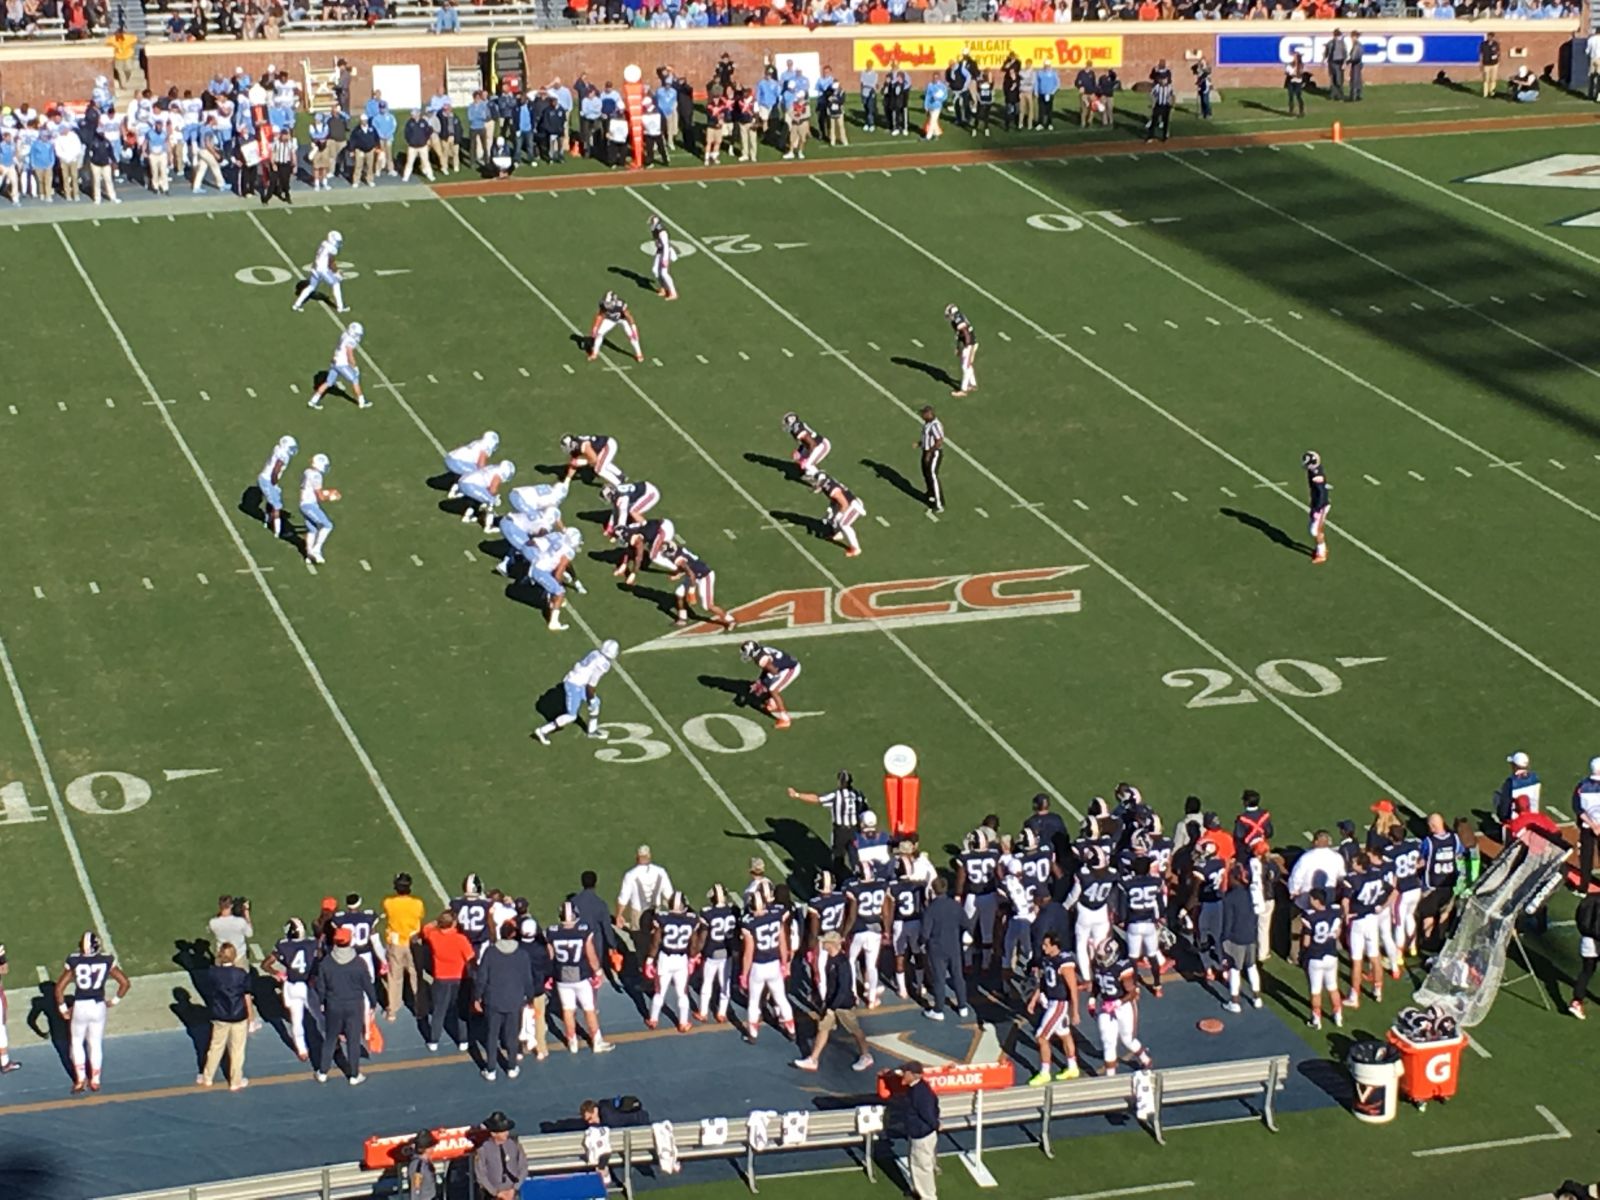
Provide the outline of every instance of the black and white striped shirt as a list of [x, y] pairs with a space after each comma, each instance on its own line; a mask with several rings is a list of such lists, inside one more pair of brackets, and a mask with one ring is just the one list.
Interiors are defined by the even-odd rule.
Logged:
[[924, 423], [921, 434], [920, 445], [924, 453], [940, 449], [945, 436], [941, 421], [936, 418]]
[[271, 161], [278, 165], [288, 165], [295, 164], [298, 159], [298, 145], [294, 136], [280, 135], [273, 138], [271, 145]]
[[1172, 107], [1175, 101], [1175, 90], [1169, 82], [1159, 82], [1152, 86], [1150, 94], [1152, 107]]
[[847, 827], [854, 829], [858, 824], [860, 812], [866, 808], [865, 796], [853, 788], [840, 788], [819, 797], [821, 805], [829, 811], [833, 825]]

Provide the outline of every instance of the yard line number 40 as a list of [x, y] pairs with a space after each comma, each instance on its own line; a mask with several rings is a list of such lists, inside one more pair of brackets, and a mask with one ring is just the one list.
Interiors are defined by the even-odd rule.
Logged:
[[[127, 814], [143, 807], [152, 797], [152, 787], [146, 779], [121, 771], [95, 771], [67, 782], [62, 794], [67, 805], [82, 813], [98, 816]], [[0, 787], [0, 825], [19, 824], [47, 820], [49, 808], [29, 802], [23, 781], [13, 781]]]
[[[1299, 699], [1327, 698], [1342, 690], [1343, 681], [1332, 669], [1317, 663], [1293, 658], [1281, 658], [1263, 662], [1254, 669], [1254, 677], [1262, 686], [1280, 694]], [[1259, 697], [1251, 687], [1242, 684], [1232, 691], [1237, 680], [1233, 673], [1216, 668], [1193, 667], [1172, 670], [1162, 676], [1162, 682], [1169, 687], [1182, 690], [1200, 689], [1186, 702], [1187, 709], [1255, 703]]]

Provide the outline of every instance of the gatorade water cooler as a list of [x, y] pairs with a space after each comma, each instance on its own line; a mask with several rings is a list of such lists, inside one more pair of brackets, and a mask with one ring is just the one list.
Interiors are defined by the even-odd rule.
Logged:
[[892, 837], [915, 836], [918, 827], [920, 800], [920, 780], [915, 773], [917, 762], [916, 752], [909, 746], [898, 744], [889, 748], [884, 755], [884, 788], [888, 831]]

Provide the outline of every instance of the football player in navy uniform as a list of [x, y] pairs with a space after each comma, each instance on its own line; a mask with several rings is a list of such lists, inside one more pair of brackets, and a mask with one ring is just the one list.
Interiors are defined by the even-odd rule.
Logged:
[[594, 479], [616, 486], [624, 476], [614, 462], [618, 446], [616, 439], [607, 435], [567, 434], [561, 437], [559, 445], [569, 458], [562, 482], [568, 484], [581, 469], [589, 468]]
[[896, 877], [890, 886], [889, 902], [892, 915], [891, 942], [895, 965], [896, 990], [901, 999], [909, 999], [907, 962], [921, 963], [924, 951], [920, 922], [928, 899], [927, 883], [916, 878], [912, 859], [896, 857]]
[[[999, 866], [1000, 886], [1005, 930], [1002, 941], [1000, 963], [1002, 990], [1009, 990], [1022, 986], [1023, 976], [1032, 963], [1033, 920], [1036, 913], [1035, 893], [1037, 886], [1024, 872], [1024, 859], [1019, 853], [1002, 854]], [[1035, 837], [1031, 830], [1024, 830], [1018, 841]]]
[[305, 1034], [305, 1022], [308, 1011], [321, 1034], [321, 1005], [308, 1005], [310, 979], [319, 957], [319, 943], [309, 936], [303, 921], [292, 916], [283, 926], [283, 935], [263, 962], [262, 969], [277, 980], [292, 1044], [298, 1059], [304, 1063], [310, 1060]]
[[346, 896], [345, 909], [330, 919], [335, 935], [339, 929], [349, 929], [351, 936], [350, 945], [362, 959], [370, 976], [375, 980], [381, 975], [387, 975], [386, 957], [381, 939], [375, 936], [375, 929], [378, 919], [374, 911], [365, 907], [359, 894], [351, 893]]
[[1342, 909], [1348, 936], [1348, 947], [1351, 959], [1351, 987], [1345, 1003], [1352, 1008], [1358, 1007], [1364, 975], [1363, 964], [1370, 959], [1372, 965], [1372, 991], [1375, 1000], [1381, 1004], [1383, 997], [1383, 964], [1379, 950], [1394, 961], [1392, 902], [1396, 891], [1393, 876], [1380, 853], [1363, 851], [1357, 866], [1343, 881]]
[[[59, 1015], [69, 1022], [69, 1055], [74, 1077], [73, 1094], [100, 1090], [104, 1039], [108, 1008], [119, 1003], [128, 993], [131, 983], [111, 954], [105, 952], [99, 935], [90, 930], [82, 935], [77, 950], [67, 956], [64, 967], [54, 984], [54, 998]], [[107, 987], [110, 982], [116, 982], [118, 993], [107, 998]], [[72, 1004], [68, 1006], [67, 991], [69, 984], [73, 987]]]
[[473, 945], [476, 954], [480, 959], [490, 939], [491, 927], [489, 918], [490, 902], [484, 894], [480, 877], [476, 874], [470, 874], [463, 879], [462, 894], [451, 901], [451, 907], [456, 919], [456, 926]]
[[1133, 860], [1129, 870], [1117, 883], [1116, 916], [1127, 933], [1127, 952], [1134, 964], [1136, 981], [1138, 967], [1149, 963], [1152, 972], [1151, 991], [1158, 998], [1162, 996], [1162, 973], [1167, 964], [1161, 939], [1168, 902], [1166, 884], [1154, 861], [1142, 854]]
[[955, 304], [949, 304], [945, 310], [945, 315], [953, 330], [960, 374], [959, 386], [951, 393], [957, 397], [966, 396], [977, 388], [974, 364], [978, 345], [973, 326]]
[[613, 291], [607, 291], [601, 299], [591, 330], [589, 351], [587, 356], [590, 361], [595, 361], [609, 331], [620, 325], [624, 330], [636, 361], [642, 362], [644, 358], [636, 324], [625, 302]]
[[676, 568], [668, 552], [675, 549], [676, 529], [671, 519], [663, 517], [650, 519], [621, 530], [619, 536], [623, 551], [613, 575], [623, 580], [623, 587], [633, 587], [638, 573], [647, 563], [671, 574]]
[[656, 1029], [669, 989], [677, 992], [677, 1030], [688, 1033], [690, 1026], [688, 991], [691, 954], [699, 922], [681, 892], [673, 892], [666, 912], [658, 913], [652, 925], [650, 944], [644, 968], [645, 979], [653, 981], [655, 988], [646, 1022], [647, 1028]]
[[688, 624], [691, 607], [696, 606], [729, 629], [735, 626], [735, 618], [715, 602], [715, 570], [688, 549], [678, 545], [671, 556], [674, 569], [668, 580], [675, 582], [675, 625], [684, 626]]
[[1417, 912], [1423, 893], [1423, 850], [1421, 842], [1409, 834], [1404, 824], [1397, 824], [1389, 831], [1390, 844], [1383, 849], [1385, 862], [1394, 876], [1398, 893], [1394, 907], [1394, 934], [1397, 966], [1407, 955], [1416, 956], [1418, 952], [1417, 940], [1418, 930]]
[[1320, 1028], [1322, 1020], [1322, 997], [1325, 992], [1331, 1001], [1334, 1025], [1342, 1027], [1342, 1002], [1338, 982], [1339, 948], [1342, 937], [1342, 919], [1339, 911], [1331, 906], [1328, 891], [1318, 888], [1308, 893], [1301, 934], [1301, 959], [1308, 976], [1311, 1014], [1309, 1025], [1315, 1029]]
[[791, 719], [782, 696], [783, 691], [797, 679], [803, 669], [797, 659], [780, 649], [763, 645], [752, 640], [741, 643], [740, 652], [744, 661], [756, 664], [762, 674], [749, 685], [748, 694], [751, 702], [762, 711], [773, 717], [775, 730], [789, 729]]
[[867, 1008], [876, 1008], [880, 1002], [882, 990], [879, 980], [879, 963], [881, 958], [886, 920], [890, 919], [888, 911], [889, 899], [887, 879], [880, 877], [879, 865], [866, 860], [858, 865], [858, 876], [844, 886], [851, 905], [852, 919], [848, 955]]
[[1075, 955], [1080, 975], [1087, 977], [1090, 972], [1093, 947], [1103, 942], [1111, 933], [1111, 904], [1118, 882], [1117, 872], [1111, 867], [1104, 845], [1088, 846], [1084, 861], [1077, 874], [1078, 892], [1075, 923]]
[[821, 996], [825, 987], [828, 953], [822, 944], [823, 935], [836, 932], [847, 943], [851, 939], [854, 923], [854, 899], [849, 894], [838, 890], [833, 872], [825, 870], [819, 873], [816, 883], [816, 894], [809, 903], [807, 916], [806, 959], [812, 970], [816, 996]]
[[784, 983], [789, 973], [791, 951], [787, 923], [782, 914], [769, 909], [765, 888], [752, 892], [743, 927], [743, 948], [739, 983], [746, 996], [746, 1039], [752, 1043], [757, 1040], [762, 1019], [762, 1003], [765, 996], [770, 996], [785, 1035], [792, 1040], [794, 1036], [794, 1016]]
[[[1073, 1079], [1079, 1076], [1072, 1025], [1072, 1015], [1076, 1008], [1076, 973], [1072, 958], [1066, 954], [1053, 933], [1046, 933], [1041, 940], [1041, 965], [1038, 984], [1028, 1001], [1026, 1011], [1030, 1014], [1039, 1013], [1035, 1034], [1041, 1068], [1029, 1081], [1031, 1086], [1044, 1086], [1054, 1078]], [[1055, 1044], [1060, 1041], [1067, 1064], [1057, 1077], [1053, 1073]]]
[[861, 552], [859, 537], [854, 528], [855, 522], [867, 513], [864, 504], [851, 490], [832, 478], [819, 472], [812, 477], [811, 484], [813, 490], [827, 498], [830, 507], [823, 517], [823, 525], [831, 540], [846, 545], [846, 557], [858, 557]]
[[546, 941], [554, 968], [556, 988], [561, 1005], [564, 1030], [569, 1052], [575, 1054], [580, 1050], [576, 1027], [576, 1012], [583, 1011], [592, 1051], [597, 1054], [608, 1052], [615, 1047], [602, 1036], [595, 1004], [595, 994], [602, 981], [601, 965], [594, 933], [580, 921], [576, 910], [569, 900], [562, 905], [557, 925], [546, 930]]
[[1319, 454], [1313, 450], [1307, 450], [1302, 457], [1302, 465], [1306, 473], [1309, 493], [1309, 506], [1308, 529], [1314, 543], [1313, 564], [1321, 564], [1327, 561], [1327, 547], [1325, 533], [1326, 518], [1331, 507], [1328, 482]]
[[1137, 1036], [1138, 987], [1133, 966], [1115, 935], [1107, 938], [1095, 948], [1090, 1008], [1096, 1014], [1104, 1064], [1104, 1075], [1114, 1075], [1119, 1061], [1119, 1045], [1133, 1055], [1140, 1069], [1149, 1069], [1152, 1064], [1150, 1054]]
[[831, 451], [831, 444], [826, 437], [821, 436], [794, 412], [786, 412], [782, 420], [783, 428], [796, 442], [793, 458], [805, 481], [810, 482], [818, 472], [821, 463]]
[[618, 482], [605, 484], [601, 491], [601, 497], [612, 509], [602, 532], [609, 538], [631, 525], [638, 523], [660, 501], [660, 492], [654, 484], [645, 480], [629, 480], [622, 472], [617, 472]]
[[966, 955], [968, 965], [981, 972], [988, 969], [992, 956], [997, 957], [996, 937], [1000, 896], [999, 867], [1000, 854], [992, 839], [992, 831], [986, 826], [980, 826], [964, 836], [961, 850], [956, 859], [955, 891], [966, 912], [974, 918], [976, 935]]
[[1224, 967], [1221, 948], [1223, 894], [1228, 887], [1227, 864], [1216, 852], [1216, 844], [1209, 839], [1196, 844], [1192, 877], [1198, 901], [1198, 914], [1195, 919], [1195, 946], [1205, 970], [1205, 979], [1211, 982]]
[[694, 1019], [703, 1022], [709, 1019], [713, 991], [717, 994], [716, 1022], [727, 1022], [732, 983], [732, 962], [743, 946], [740, 929], [741, 913], [722, 884], [714, 884], [707, 892], [705, 905], [698, 914], [699, 924], [693, 949], [693, 958], [701, 963], [701, 978]]

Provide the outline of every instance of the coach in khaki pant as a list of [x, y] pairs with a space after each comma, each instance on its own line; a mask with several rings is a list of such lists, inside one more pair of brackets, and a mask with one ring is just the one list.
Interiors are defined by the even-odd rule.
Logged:
[[360, 187], [365, 179], [368, 186], [376, 186], [377, 150], [380, 139], [367, 116], [363, 113], [356, 128], [352, 131], [349, 144], [352, 162], [352, 187]]
[[405, 985], [409, 981], [414, 998], [420, 995], [419, 978], [413, 955], [413, 943], [418, 938], [425, 916], [424, 903], [411, 894], [412, 880], [408, 873], [399, 873], [394, 880], [394, 893], [383, 900], [382, 907], [386, 927], [385, 938], [388, 969], [387, 984], [387, 1021], [394, 1022], [404, 1001]]
[[211, 1087], [225, 1051], [227, 1055], [230, 1090], [237, 1091], [249, 1085], [244, 1073], [247, 1038], [251, 1025], [247, 1004], [250, 982], [248, 973], [237, 964], [237, 951], [231, 943], [223, 943], [218, 950], [216, 963], [207, 972], [207, 1003], [211, 1018], [211, 1035], [204, 1066], [195, 1083], [202, 1087]]

